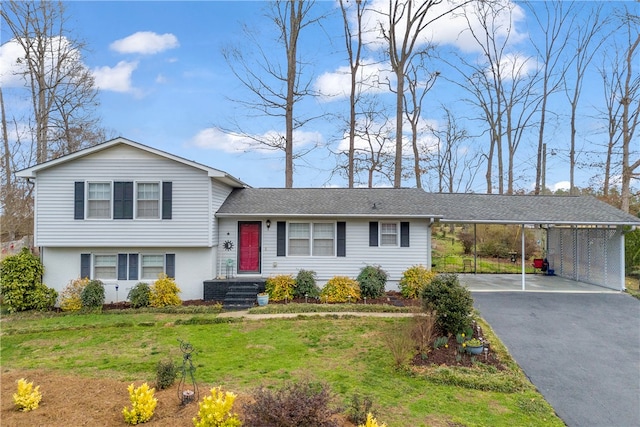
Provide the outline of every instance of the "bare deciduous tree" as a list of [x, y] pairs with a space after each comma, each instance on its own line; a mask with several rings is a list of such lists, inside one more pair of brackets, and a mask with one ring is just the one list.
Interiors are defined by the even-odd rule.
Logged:
[[[225, 48], [222, 53], [232, 72], [238, 79], [254, 96], [253, 100], [239, 99], [233, 100], [262, 116], [284, 118], [285, 135], [275, 135], [271, 133], [266, 136], [259, 136], [246, 132], [238, 124], [234, 130], [221, 129], [226, 132], [238, 133], [252, 140], [259, 146], [283, 151], [285, 156], [285, 188], [293, 188], [294, 150], [294, 131], [314, 118], [304, 118], [295, 114], [295, 108], [305, 97], [314, 95], [311, 85], [311, 76], [304, 76], [302, 72], [303, 63], [298, 54], [299, 39], [303, 29], [320, 21], [322, 17], [312, 18], [310, 13], [315, 1], [303, 0], [277, 0], [271, 4], [268, 17], [274, 24], [278, 33], [278, 41], [284, 49], [284, 65], [260, 47], [263, 41], [249, 29], [245, 28], [248, 43], [240, 47]], [[253, 46], [255, 51], [246, 48], [247, 45]], [[299, 152], [297, 156], [305, 155]]]
[[408, 69], [413, 57], [423, 51], [419, 48], [424, 42], [420, 39], [426, 28], [438, 20], [465, 6], [470, 1], [463, 1], [447, 3], [442, 0], [424, 0], [416, 2], [409, 0], [389, 0], [389, 9], [386, 16], [386, 22], [381, 23], [382, 34], [387, 44], [387, 49], [391, 67], [396, 79], [394, 91], [396, 95], [396, 121], [395, 154], [394, 187], [400, 188], [402, 180], [403, 132], [405, 81]]

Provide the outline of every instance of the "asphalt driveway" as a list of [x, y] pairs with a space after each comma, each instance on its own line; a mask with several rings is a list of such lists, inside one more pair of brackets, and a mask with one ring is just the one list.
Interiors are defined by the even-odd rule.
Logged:
[[485, 293], [473, 292], [475, 306], [489, 323], [529, 378], [569, 427], [625, 427], [640, 426], [640, 301], [626, 294], [616, 293], [595, 294], [518, 292]]

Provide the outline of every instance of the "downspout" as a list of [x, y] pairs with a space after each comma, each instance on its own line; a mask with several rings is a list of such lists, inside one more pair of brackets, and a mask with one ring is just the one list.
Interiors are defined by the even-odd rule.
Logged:
[[525, 231], [524, 224], [525, 223], [521, 224], [521, 253], [522, 263], [521, 261], [522, 269], [521, 267], [522, 273], [522, 291], [526, 291], [525, 280]]
[[474, 274], [477, 274], [477, 225], [478, 224], [474, 223], [474, 270]]

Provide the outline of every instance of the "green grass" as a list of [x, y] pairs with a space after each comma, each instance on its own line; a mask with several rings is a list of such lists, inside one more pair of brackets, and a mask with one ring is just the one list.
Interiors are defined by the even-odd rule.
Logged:
[[357, 312], [406, 313], [411, 313], [417, 310], [415, 307], [399, 307], [391, 305], [376, 304], [374, 305], [366, 305], [361, 302], [357, 304], [306, 304], [300, 303], [278, 304], [271, 304], [264, 306], [248, 309], [250, 314], [308, 313], [324, 313], [347, 312]]
[[392, 356], [383, 343], [385, 334], [393, 333], [407, 325], [410, 319], [358, 317], [316, 316], [282, 319], [233, 321], [219, 318], [215, 313], [169, 313], [148, 312], [62, 315], [12, 315], [3, 317], [0, 362], [4, 369], [43, 369], [91, 377], [110, 377], [130, 381], [137, 380], [154, 382], [156, 362], [169, 358], [181, 363], [178, 339], [189, 341], [196, 350], [193, 356], [197, 381], [210, 385], [222, 385], [228, 390], [247, 394], [259, 386], [275, 387], [303, 378], [326, 381], [345, 407], [355, 392], [371, 395], [382, 421], [390, 426], [462, 425], [466, 426], [563, 425], [550, 407], [528, 382], [512, 361], [506, 360], [511, 369], [505, 374], [497, 375], [486, 369], [453, 370], [449, 373], [424, 373], [394, 369]]

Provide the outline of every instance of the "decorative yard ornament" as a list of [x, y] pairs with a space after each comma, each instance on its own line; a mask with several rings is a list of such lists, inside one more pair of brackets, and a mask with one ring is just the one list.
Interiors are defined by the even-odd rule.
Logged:
[[181, 369], [182, 374], [178, 389], [178, 394], [181, 404], [184, 405], [188, 404], [194, 401], [199, 401], [199, 394], [194, 375], [195, 367], [192, 360], [192, 354], [194, 350], [191, 344], [180, 339], [177, 340], [180, 342], [180, 348], [183, 354], [183, 363]]

